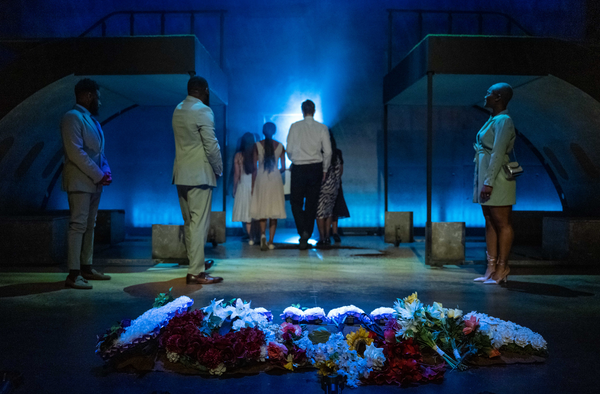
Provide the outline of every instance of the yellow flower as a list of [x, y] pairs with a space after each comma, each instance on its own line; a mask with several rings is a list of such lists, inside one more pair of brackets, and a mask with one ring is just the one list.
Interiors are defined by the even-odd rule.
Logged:
[[293, 362], [293, 356], [292, 354], [288, 354], [287, 359], [288, 362], [284, 365], [285, 368], [291, 371], [293, 371], [293, 370], [295, 366]]
[[373, 338], [369, 338], [368, 332], [362, 327], [357, 331], [348, 334], [346, 338], [349, 346], [349, 350], [356, 350], [358, 354], [362, 357], [367, 346], [373, 343]]
[[327, 376], [332, 373], [336, 372], [336, 364], [335, 362], [331, 360], [326, 360], [328, 361], [320, 362], [316, 363], [315, 365], [318, 369], [318, 374], [322, 376]]
[[411, 303], [415, 302], [413, 301], [418, 301], [418, 296], [417, 292], [415, 292], [409, 296], [405, 298], [405, 302], [410, 304]]

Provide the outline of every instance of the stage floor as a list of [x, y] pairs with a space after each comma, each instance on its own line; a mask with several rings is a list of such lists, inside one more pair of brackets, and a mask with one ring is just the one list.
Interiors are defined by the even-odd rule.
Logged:
[[[368, 312], [380, 306], [392, 306], [394, 301], [416, 291], [424, 303], [441, 302], [446, 307], [458, 307], [466, 312], [474, 310], [517, 323], [542, 334], [548, 343], [550, 358], [544, 364], [478, 368], [462, 372], [449, 372], [442, 383], [409, 388], [409, 392], [432, 393], [597, 393], [595, 370], [600, 340], [595, 332], [600, 323], [600, 277], [597, 270], [555, 267], [536, 260], [526, 248], [515, 248], [514, 265], [506, 287], [474, 283], [472, 279], [485, 271], [483, 239], [467, 239], [467, 265], [432, 268], [423, 264], [424, 244], [422, 238], [398, 248], [386, 244], [377, 236], [346, 236], [340, 247], [302, 251], [293, 246], [294, 235], [284, 229], [276, 238], [278, 249], [261, 252], [258, 246], [249, 246], [237, 237], [229, 237], [228, 242], [214, 248], [207, 246], [207, 257], [217, 260], [211, 273], [225, 278], [222, 284], [202, 286], [185, 286], [186, 267], [167, 262], [152, 261], [149, 238], [137, 237], [111, 248], [97, 248], [95, 264], [113, 277], [109, 282], [93, 282], [94, 290], [80, 291], [64, 288], [66, 267], [19, 267], [19, 262], [0, 268], [0, 371], [21, 371], [24, 382], [15, 393], [145, 393], [166, 391], [172, 394], [205, 392], [222, 393], [322, 393], [316, 372], [275, 375], [262, 374], [232, 378], [207, 378], [166, 373], [150, 373], [142, 376], [104, 372], [102, 360], [94, 354], [96, 338], [118, 320], [136, 317], [151, 307], [156, 294], [172, 287], [174, 296], [186, 295], [194, 299], [196, 307], [206, 306], [212, 299], [239, 297], [271, 310], [276, 316], [293, 303], [308, 307], [319, 306], [327, 310], [352, 303]], [[365, 386], [351, 391], [357, 393], [390, 393], [400, 390], [392, 386]]]

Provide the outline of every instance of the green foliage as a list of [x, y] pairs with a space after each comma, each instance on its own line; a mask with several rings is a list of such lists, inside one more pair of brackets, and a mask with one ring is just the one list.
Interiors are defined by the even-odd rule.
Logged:
[[172, 287], [165, 293], [159, 293], [155, 299], [153, 306], [153, 308], [158, 308], [163, 306], [174, 300], [174, 299], [171, 293], [172, 289]]
[[311, 332], [310, 332], [308, 336], [311, 341], [313, 344], [326, 343], [329, 339], [331, 334], [326, 328], [322, 327], [321, 327]]

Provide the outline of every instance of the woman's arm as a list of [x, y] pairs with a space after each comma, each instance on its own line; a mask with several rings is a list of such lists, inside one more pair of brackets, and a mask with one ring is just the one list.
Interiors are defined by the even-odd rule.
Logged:
[[235, 155], [234, 160], [234, 169], [233, 190], [233, 196], [235, 197], [240, 178], [241, 178], [241, 173], [239, 163], [239, 157], [240, 153], [239, 152]]
[[493, 187], [496, 178], [503, 164], [510, 143], [515, 137], [515, 131], [512, 119], [508, 116], [502, 116], [494, 122], [493, 126], [495, 131], [493, 147], [492, 148], [490, 161], [485, 176], [484, 185]]
[[257, 174], [257, 169], [258, 169], [257, 165], [258, 159], [258, 153], [256, 145], [255, 144], [253, 151], [253, 163], [252, 182], [252, 194], [253, 194], [255, 182]]

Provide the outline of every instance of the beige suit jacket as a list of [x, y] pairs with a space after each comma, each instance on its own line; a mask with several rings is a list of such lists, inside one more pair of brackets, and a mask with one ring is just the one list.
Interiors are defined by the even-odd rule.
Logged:
[[198, 99], [188, 95], [176, 108], [173, 115], [172, 124], [175, 140], [176, 155], [173, 170], [173, 184], [189, 186], [207, 185], [216, 188], [216, 176], [222, 175], [223, 165], [220, 149], [214, 130], [214, 116], [212, 110]]
[[109, 172], [110, 168], [104, 155], [104, 136], [101, 128], [97, 127], [88, 110], [79, 105], [75, 105], [73, 109], [67, 112], [63, 117], [61, 123], [61, 131], [65, 160], [64, 158], [63, 180], [62, 185], [64, 190], [68, 192], [84, 192], [93, 193], [102, 191], [102, 185], [98, 185], [105, 172]]

